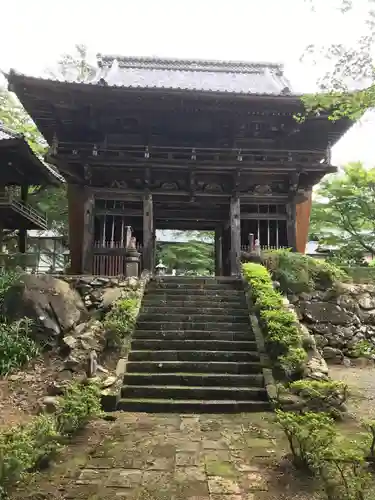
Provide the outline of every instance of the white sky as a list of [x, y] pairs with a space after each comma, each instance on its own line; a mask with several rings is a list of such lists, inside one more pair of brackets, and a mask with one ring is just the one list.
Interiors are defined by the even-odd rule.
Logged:
[[[343, 16], [335, 8], [340, 0], [312, 0], [317, 6], [316, 12], [312, 12], [306, 0], [92, 0], [65, 0], [61, 3], [50, 0], [2, 0], [0, 10], [2, 19], [0, 33], [0, 69], [7, 71], [11, 67], [28, 74], [40, 75], [46, 67], [53, 65], [61, 53], [73, 51], [74, 44], [83, 43], [88, 46], [93, 56], [98, 52], [125, 55], [246, 60], [284, 62], [286, 76], [290, 79], [293, 90], [298, 92], [313, 91], [317, 77], [324, 73], [325, 67], [322, 63], [315, 66], [299, 63], [299, 58], [308, 44], [330, 44], [344, 41], [349, 44], [363, 33], [363, 12], [369, 0], [355, 0], [356, 10]], [[337, 164], [360, 160], [375, 166], [375, 149], [373, 145], [375, 129], [375, 116], [371, 115], [355, 126], [334, 148], [333, 161]]]

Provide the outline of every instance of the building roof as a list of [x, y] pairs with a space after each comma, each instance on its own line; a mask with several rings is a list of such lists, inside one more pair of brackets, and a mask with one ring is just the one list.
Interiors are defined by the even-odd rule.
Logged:
[[[32, 164], [33, 171], [31, 175], [37, 175], [36, 182], [47, 182], [51, 184], [59, 184], [65, 181], [63, 177], [51, 166], [32, 151], [25, 138], [22, 133], [18, 133], [8, 128], [0, 122], [0, 146], [7, 148], [8, 145], [10, 149], [11, 148], [25, 160], [26, 160], [31, 167]], [[5, 168], [5, 162], [2, 167]]]
[[273, 63], [259, 63], [236, 61], [193, 60], [127, 57], [115, 56], [104, 56], [98, 55], [98, 62], [99, 70], [94, 79], [97, 83], [105, 84], [111, 86], [174, 89], [251, 94], [287, 95], [291, 93], [290, 84], [284, 75], [282, 65]]

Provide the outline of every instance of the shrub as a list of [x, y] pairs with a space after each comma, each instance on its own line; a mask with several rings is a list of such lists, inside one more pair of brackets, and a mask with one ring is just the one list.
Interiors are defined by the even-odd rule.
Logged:
[[263, 265], [252, 263], [247, 263], [243, 265], [243, 273], [250, 286], [251, 297], [256, 310], [259, 314], [261, 324], [265, 333], [265, 338], [269, 354], [271, 358], [286, 375], [290, 377], [300, 374], [307, 358], [307, 354], [302, 347], [302, 338], [296, 322], [296, 316], [290, 311], [285, 309], [282, 296], [273, 287], [271, 277], [267, 269]]
[[349, 279], [346, 272], [333, 264], [326, 261], [315, 259], [306, 255], [283, 249], [265, 252], [264, 257], [264, 264], [271, 272], [275, 280], [279, 281], [282, 290], [286, 293], [295, 293], [308, 292], [317, 288], [325, 290], [332, 287], [337, 281], [346, 281]]
[[276, 418], [277, 422], [282, 428], [287, 438], [292, 456], [293, 463], [298, 467], [308, 470], [313, 471], [318, 458], [322, 456], [327, 448], [333, 444], [336, 436], [336, 432], [334, 426], [334, 420], [325, 414], [319, 413], [308, 412], [304, 414], [298, 414], [290, 412], [285, 412], [280, 410], [276, 410]]
[[46, 464], [59, 448], [59, 437], [56, 427], [56, 423], [53, 417], [44, 415], [34, 418], [32, 422], [26, 425], [18, 426], [0, 434], [0, 498], [6, 498], [6, 492], [10, 485], [18, 481], [22, 476], [26, 472]]
[[126, 341], [130, 334], [132, 333], [135, 326], [140, 304], [140, 298], [135, 296], [129, 297], [117, 301], [109, 313], [105, 316], [104, 324], [107, 334], [107, 343], [108, 347], [117, 348], [122, 348], [126, 347]]
[[83, 384], [75, 383], [68, 387], [64, 395], [61, 399], [61, 403], [56, 418], [58, 431], [63, 435], [69, 435], [74, 433], [85, 426], [92, 419], [101, 415], [100, 392], [100, 388], [94, 383]]
[[16, 271], [12, 270], [0, 270], [0, 310], [2, 313], [2, 310], [4, 299], [5, 294], [10, 287], [19, 279], [20, 275], [20, 273]]
[[355, 358], [360, 357], [370, 357], [375, 354], [375, 345], [370, 342], [366, 340], [361, 340], [352, 347], [350, 351], [350, 355]]
[[11, 323], [1, 322], [0, 325], [0, 375], [2, 376], [6, 375], [13, 370], [21, 368], [21, 367], [39, 354], [39, 347], [28, 335], [30, 327], [30, 321], [26, 319]]
[[305, 379], [307, 380], [299, 380], [291, 383], [289, 387], [292, 392], [302, 397], [305, 402], [307, 408], [312, 411], [328, 412], [333, 418], [341, 417], [341, 411], [343, 410], [343, 406], [348, 398], [348, 386], [342, 382], [332, 381], [320, 381]]

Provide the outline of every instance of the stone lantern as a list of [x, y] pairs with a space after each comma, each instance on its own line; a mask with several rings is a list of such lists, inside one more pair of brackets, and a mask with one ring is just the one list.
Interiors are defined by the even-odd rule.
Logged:
[[162, 276], [166, 274], [167, 266], [165, 266], [162, 262], [162, 260], [160, 260], [158, 264], [155, 266], [156, 274], [157, 275]]

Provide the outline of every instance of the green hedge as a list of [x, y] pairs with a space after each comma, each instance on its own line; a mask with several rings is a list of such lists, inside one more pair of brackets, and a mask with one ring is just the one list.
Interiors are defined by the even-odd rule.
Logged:
[[308, 356], [302, 346], [302, 339], [296, 321], [295, 315], [284, 307], [282, 295], [273, 288], [272, 281], [270, 274], [264, 266], [254, 263], [248, 263], [243, 265], [243, 274], [250, 286], [251, 299], [258, 315], [265, 337], [266, 344], [269, 355], [275, 366], [281, 368], [283, 374], [290, 378], [299, 377], [302, 373], [304, 364]]
[[375, 283], [375, 267], [370, 266], [368, 267], [363, 266], [363, 267], [358, 266], [354, 267], [348, 267], [342, 267], [343, 271], [356, 283], [371, 284]]

